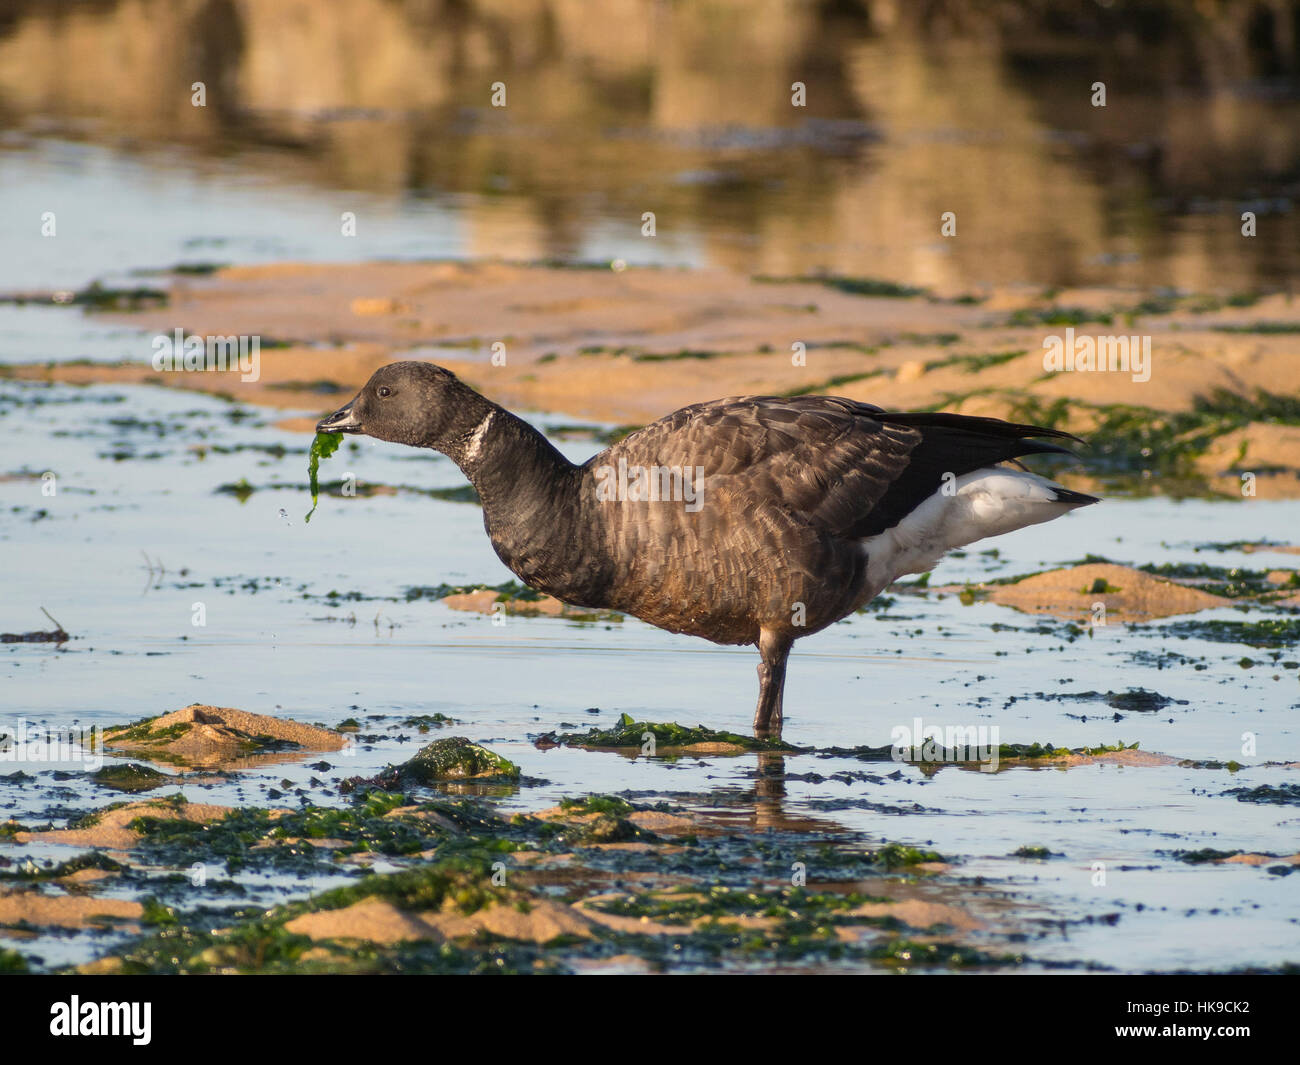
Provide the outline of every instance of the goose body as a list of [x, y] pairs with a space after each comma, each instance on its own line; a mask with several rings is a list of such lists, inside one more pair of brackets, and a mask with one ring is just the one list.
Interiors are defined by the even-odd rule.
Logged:
[[456, 461], [482, 498], [485, 528], [499, 557], [524, 583], [574, 605], [622, 611], [667, 630], [726, 644], [756, 644], [760, 652], [760, 695], [754, 725], [758, 735], [780, 735], [786, 658], [795, 639], [819, 631], [863, 606], [901, 575], [928, 571], [948, 550], [1056, 517], [1097, 500], [1003, 463], [1034, 453], [1067, 451], [1051, 440], [1069, 436], [1057, 430], [952, 414], [892, 412], [845, 398], [745, 396], [694, 404], [664, 417], [577, 466], [566, 459], [535, 429], [432, 364], [408, 362], [381, 367], [352, 402], [319, 424], [318, 430], [358, 433], [441, 451]]

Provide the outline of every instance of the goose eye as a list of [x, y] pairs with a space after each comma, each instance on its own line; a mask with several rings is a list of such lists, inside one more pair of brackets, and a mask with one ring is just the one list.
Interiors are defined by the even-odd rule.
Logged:
[[389, 397], [391, 394], [391, 390], [388, 386], [383, 386], [378, 389], [378, 395], [381, 397]]

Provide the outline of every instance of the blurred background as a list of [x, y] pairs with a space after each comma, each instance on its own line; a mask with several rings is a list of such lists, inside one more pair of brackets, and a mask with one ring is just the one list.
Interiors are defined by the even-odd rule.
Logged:
[[[9, 210], [0, 236], [22, 259], [0, 269], [0, 285], [79, 283], [119, 266], [166, 266], [168, 257], [221, 259], [478, 256], [574, 260], [628, 252], [630, 257], [776, 275], [828, 270], [938, 287], [990, 284], [1173, 286], [1197, 290], [1289, 287], [1300, 252], [1295, 204], [1300, 178], [1300, 4], [1291, 0], [692, 0], [335, 0], [0, 0], [0, 187], [9, 202], [60, 195], [91, 215], [99, 235], [78, 257], [28, 238]], [[337, 213], [361, 202], [374, 220], [355, 247], [339, 252]], [[940, 241], [938, 217], [956, 211], [963, 240]], [[644, 210], [657, 213], [659, 240], [635, 242]], [[1242, 241], [1239, 217], [1247, 209], [1259, 216], [1259, 237]], [[489, 106], [492, 83], [506, 83], [507, 107]], [[807, 107], [792, 107], [790, 85], [805, 83]], [[206, 107], [191, 105], [193, 82], [206, 83]], [[1095, 81], [1106, 83], [1107, 107], [1091, 105]]]

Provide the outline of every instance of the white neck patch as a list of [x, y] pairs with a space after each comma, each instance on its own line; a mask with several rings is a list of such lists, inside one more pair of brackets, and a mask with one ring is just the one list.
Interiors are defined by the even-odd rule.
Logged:
[[474, 431], [468, 442], [465, 457], [467, 462], [475, 459], [481, 449], [482, 443], [496, 412], [491, 410]]

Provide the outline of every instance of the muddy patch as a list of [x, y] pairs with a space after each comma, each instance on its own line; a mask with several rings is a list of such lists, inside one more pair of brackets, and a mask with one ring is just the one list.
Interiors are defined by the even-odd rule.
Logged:
[[339, 750], [347, 744], [346, 738], [330, 730], [235, 709], [195, 704], [174, 712], [105, 731], [103, 741], [106, 749], [128, 751], [156, 761], [212, 769], [258, 757], [281, 757], [298, 752]]
[[990, 588], [986, 596], [993, 602], [1030, 613], [1048, 613], [1059, 617], [1086, 618], [1093, 616], [1096, 604], [1101, 603], [1108, 619], [1119, 621], [1143, 621], [1223, 606], [1223, 600], [1207, 592], [1177, 584], [1127, 567], [1104, 563], [1094, 563], [1035, 575]]

